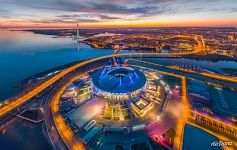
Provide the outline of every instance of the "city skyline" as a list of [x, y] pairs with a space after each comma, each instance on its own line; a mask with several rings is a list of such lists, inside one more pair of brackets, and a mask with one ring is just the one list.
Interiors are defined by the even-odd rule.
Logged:
[[168, 0], [169, 1], [157, 0], [151, 0], [136, 2], [130, 0], [126, 1], [125, 0], [117, 1], [101, 0], [103, 1], [89, 0], [90, 1], [82, 0], [78, 1], [72, 0], [68, 1], [62, 0], [54, 0], [50, 1], [44, 0], [36, 3], [30, 0], [25, 0], [20, 2], [15, 0], [2, 0], [0, 11], [0, 28], [70, 28], [75, 27], [75, 20], [78, 19], [81, 28], [102, 28], [125, 27], [205, 27], [220, 27], [225, 26], [237, 27], [237, 22], [236, 18], [237, 14], [237, 2], [233, 0], [223, 1], [225, 0], [211, 1], [204, 1]]

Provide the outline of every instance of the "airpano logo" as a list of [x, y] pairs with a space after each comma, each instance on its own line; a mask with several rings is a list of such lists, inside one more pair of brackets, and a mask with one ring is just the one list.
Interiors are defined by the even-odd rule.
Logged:
[[213, 141], [211, 144], [212, 147], [220, 147], [231, 146], [233, 143], [230, 141]]

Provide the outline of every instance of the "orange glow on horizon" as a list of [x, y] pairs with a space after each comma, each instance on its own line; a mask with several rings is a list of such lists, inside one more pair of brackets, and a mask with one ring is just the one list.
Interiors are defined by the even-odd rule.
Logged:
[[[158, 21], [150, 20], [127, 21], [104, 22], [92, 23], [79, 23], [81, 29], [82, 28], [117, 28], [136, 27], [140, 28], [145, 27], [226, 27], [224, 26], [231, 27], [237, 27], [237, 20], [225, 19], [226, 20], [215, 19], [199, 20], [201, 21], [195, 20], [181, 20], [175, 21], [177, 20], [169, 20], [162, 21], [162, 20]], [[72, 23], [33, 23], [28, 21], [18, 20], [0, 19], [0, 29], [6, 29], [17, 28], [21, 29], [22, 28], [26, 29], [37, 28], [75, 28], [76, 24]]]

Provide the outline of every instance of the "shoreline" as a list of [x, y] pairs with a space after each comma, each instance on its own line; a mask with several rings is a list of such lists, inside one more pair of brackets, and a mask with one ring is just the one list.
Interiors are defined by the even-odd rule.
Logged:
[[[76, 61], [69, 63], [61, 65], [58, 66], [41, 72], [37, 73], [22, 80], [18, 83], [16, 83], [13, 87], [13, 88], [22, 89], [26, 88], [27, 87], [31, 84], [35, 82], [34, 81], [40, 82], [40, 81], [45, 79], [48, 77], [45, 77], [49, 74], [55, 75], [56, 74], [69, 67], [75, 64], [83, 61], [87, 60], [89, 59], [84, 59], [86, 60]], [[36, 79], [38, 78], [43, 78], [41, 79]], [[52, 75], [48, 76], [50, 77]], [[31, 83], [28, 82], [31, 81]], [[53, 73], [56, 72], [57, 72], [57, 73]]]

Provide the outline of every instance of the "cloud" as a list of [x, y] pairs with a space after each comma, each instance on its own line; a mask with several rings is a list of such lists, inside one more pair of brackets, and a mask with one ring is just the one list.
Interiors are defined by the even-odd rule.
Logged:
[[[77, 18], [79, 21], [80, 22], [88, 23], [99, 22], [104, 22], [109, 21], [107, 22], [120, 21], [131, 21], [138, 20], [138, 18], [134, 17], [129, 18], [128, 16], [128, 18], [122, 17], [111, 15], [104, 14], [92, 13], [88, 14], [90, 13], [86, 13], [82, 14], [76, 14], [60, 15], [55, 17], [62, 19], [63, 20], [74, 20], [74, 22]], [[89, 18], [91, 19], [88, 19]]]
[[27, 19], [24, 21], [31, 22], [37, 24], [43, 24], [60, 23], [73, 23], [77, 22], [74, 20], [78, 19], [80, 23], [93, 23], [102, 22], [108, 20], [108, 21], [115, 20], [119, 20], [123, 19], [119, 17], [107, 16], [109, 15], [93, 14], [81, 14], [79, 15], [61, 15], [54, 17], [56, 18], [40, 19]]
[[149, 15], [147, 14], [162, 13], [166, 13], [170, 11], [170, 9], [166, 9], [165, 7], [161, 7], [161, 5], [169, 4], [167, 3], [173, 1], [171, 0], [166, 1], [162, 0], [151, 0], [136, 2], [132, 0], [41, 0], [36, 2], [31, 0], [10, 0], [6, 3], [11, 4], [18, 5], [24, 7], [32, 8], [37, 9], [46, 9], [50, 11], [54, 10], [59, 11], [71, 12], [86, 13], [100, 13], [121, 14], [125, 14], [129, 15], [136, 14], [145, 15], [143, 14]]
[[0, 8], [0, 17], [5, 18], [9, 18], [10, 14], [11, 14], [10, 11], [2, 8]]
[[231, 7], [230, 12], [237, 12], [237, 8], [232, 8]]
[[99, 20], [110, 20], [113, 19], [111, 20], [123, 19], [120, 17], [116, 17], [107, 15], [99, 14], [77, 14], [79, 15], [73, 14], [70, 14], [66, 15], [62, 15], [56, 16], [56, 17], [64, 19], [75, 19], [90, 18], [97, 18]]
[[[70, 23], [68, 24], [73, 23], [75, 23], [75, 20], [68, 20], [62, 19], [58, 19], [52, 18], [54, 19], [36, 19], [38, 20], [34, 19], [28, 19], [25, 21], [38, 24], [53, 24], [58, 23], [56, 24], [61, 23]], [[94, 23], [98, 22], [98, 20], [92, 19], [80, 19], [80, 23]]]
[[193, 20], [195, 19], [199, 20], [206, 19], [218, 19], [219, 15], [220, 17], [227, 16], [234, 18], [237, 11], [237, 4], [236, 0], [230, 0], [227, 2], [224, 0], [197, 0], [199, 1], [191, 0], [123, 0], [39, 0], [36, 2], [32, 0], [1, 0], [0, 17], [21, 20], [38, 24], [43, 23], [66, 23], [70, 24], [75, 22], [75, 19], [79, 19], [82, 23], [114, 22], [119, 21], [134, 21], [133, 23], [137, 21], [147, 21], [158, 20], [163, 23], [165, 22], [169, 23], [175, 20], [185, 20], [185, 16], [193, 15]]

